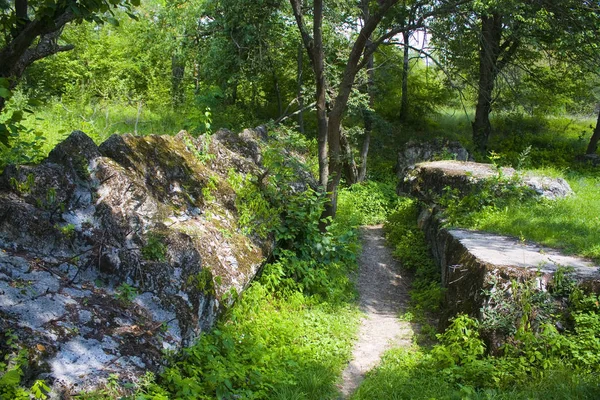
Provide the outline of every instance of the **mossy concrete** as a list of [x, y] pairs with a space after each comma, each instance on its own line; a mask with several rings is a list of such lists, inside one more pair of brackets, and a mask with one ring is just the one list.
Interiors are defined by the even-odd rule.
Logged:
[[538, 290], [547, 290], [557, 270], [562, 267], [570, 269], [569, 275], [587, 290], [600, 291], [600, 267], [589, 260], [574, 256], [565, 255], [557, 250], [519, 239], [485, 232], [446, 228], [435, 208], [423, 210], [419, 218], [419, 225], [424, 231], [431, 248], [432, 254], [441, 269], [442, 277], [442, 284], [445, 289], [445, 301], [444, 314], [440, 321], [441, 328], [445, 328], [450, 318], [460, 313], [468, 314], [477, 318], [481, 317], [481, 310], [487, 300], [487, 294], [499, 281], [510, 285], [511, 281], [521, 282], [534, 279]]
[[573, 191], [565, 180], [561, 178], [552, 178], [525, 173], [521, 174], [512, 168], [504, 167], [497, 167], [493, 165], [465, 161], [444, 160], [438, 161], [425, 162], [417, 164], [402, 177], [398, 187], [398, 192], [412, 195], [429, 204], [435, 202], [444, 195], [448, 188], [457, 190], [460, 195], [468, 194], [488, 180], [495, 179], [500, 183], [509, 183], [526, 187], [538, 195], [550, 199], [555, 199], [572, 195]]

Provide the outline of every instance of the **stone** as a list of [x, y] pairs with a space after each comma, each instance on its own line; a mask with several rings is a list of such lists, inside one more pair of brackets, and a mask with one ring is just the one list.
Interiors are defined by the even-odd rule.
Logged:
[[457, 141], [450, 141], [446, 139], [437, 138], [430, 141], [416, 141], [412, 140], [407, 142], [399, 152], [397, 162], [395, 168], [398, 178], [402, 181], [409, 172], [414, 168], [416, 164], [429, 161], [448, 159], [462, 161], [472, 161], [473, 159], [470, 153]]
[[[258, 128], [238, 134], [223, 129], [211, 136], [195, 138], [183, 131], [175, 136], [152, 136], [114, 135], [98, 146], [82, 132], [75, 131], [52, 151], [46, 160], [34, 166], [8, 166], [0, 177], [0, 332], [13, 331], [22, 347], [43, 349], [27, 372], [31, 376], [46, 376], [56, 394], [67, 397], [80, 391], [98, 387], [115, 372], [124, 380], [133, 382], [147, 370], [157, 372], [162, 367], [162, 349], [177, 350], [188, 344], [213, 325], [220, 312], [232, 303], [232, 292], [242, 293], [274, 249], [273, 236], [246, 235], [239, 227], [235, 192], [228, 182], [230, 170], [243, 174], [246, 179], [259, 179], [268, 173], [262, 164], [262, 150], [267, 131]], [[285, 152], [284, 161], [298, 168], [298, 187], [318, 187], [308, 171], [302, 171], [292, 152]]]
[[527, 187], [540, 196], [552, 200], [572, 195], [573, 191], [564, 179], [544, 177], [527, 174], [521, 176], [512, 168], [502, 167], [498, 168], [490, 164], [445, 160], [417, 164], [413, 170], [409, 172], [399, 184], [399, 192], [410, 194], [428, 203], [434, 202], [445, 193], [446, 188], [458, 189], [458, 194], [464, 196], [488, 179], [497, 179], [500, 183], [513, 184]]
[[514, 280], [521, 282], [528, 279], [537, 279], [538, 290], [547, 290], [549, 283], [560, 266], [572, 268], [571, 276], [582, 286], [594, 291], [600, 291], [600, 267], [589, 260], [578, 257], [565, 255], [556, 250], [514, 238], [485, 232], [445, 228], [435, 211], [423, 210], [419, 218], [419, 225], [424, 231], [431, 248], [432, 254], [442, 273], [442, 285], [446, 288], [445, 303], [445, 315], [440, 322], [444, 328], [450, 317], [460, 313], [464, 313], [481, 318], [481, 310], [487, 299], [486, 290], [491, 289], [493, 282], [499, 280], [507, 284]]

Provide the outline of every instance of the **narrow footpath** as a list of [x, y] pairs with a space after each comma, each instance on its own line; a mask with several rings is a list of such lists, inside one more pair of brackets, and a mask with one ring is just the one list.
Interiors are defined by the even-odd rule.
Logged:
[[365, 314], [361, 322], [358, 338], [354, 348], [352, 360], [342, 374], [343, 382], [339, 385], [343, 398], [348, 398], [361, 383], [366, 373], [378, 364], [383, 353], [392, 347], [405, 346], [411, 346], [412, 342], [413, 331], [409, 322], [403, 322], [398, 319], [398, 313], [407, 307], [409, 298], [408, 292], [409, 284], [407, 278], [402, 276], [398, 263], [393, 258], [390, 250], [386, 245], [382, 225], [361, 227], [361, 234], [363, 245], [363, 250], [359, 260], [358, 288], [360, 299], [360, 308]]

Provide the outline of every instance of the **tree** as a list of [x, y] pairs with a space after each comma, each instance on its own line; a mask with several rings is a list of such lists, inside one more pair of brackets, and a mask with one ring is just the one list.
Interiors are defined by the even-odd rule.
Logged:
[[[436, 27], [435, 40], [445, 53], [445, 60], [459, 70], [474, 72], [477, 82], [475, 88], [477, 95], [475, 117], [472, 126], [473, 141], [477, 149], [482, 152], [486, 150], [491, 132], [490, 114], [495, 100], [495, 92], [498, 78], [503, 75], [505, 68], [518, 58], [520, 49], [536, 48], [537, 35], [545, 20], [549, 6], [559, 4], [559, 0], [546, 0], [542, 1], [532, 0], [525, 1], [507, 0], [482, 0], [467, 4], [455, 14], [456, 18], [440, 19]], [[472, 69], [474, 58], [478, 67], [475, 72]]]
[[[412, 2], [420, 12], [413, 24], [399, 23], [392, 23], [375, 38], [369, 40], [390, 10], [397, 4], [399, 0], [380, 0], [376, 2], [369, 2], [369, 17], [355, 35], [352, 46], [336, 89], [328, 86], [325, 73], [325, 56], [323, 36], [323, 24], [324, 8], [322, 0], [312, 0], [312, 35], [304, 18], [307, 11], [303, 6], [302, 0], [290, 0], [295, 19], [316, 78], [316, 111], [318, 124], [319, 180], [322, 186], [326, 188], [329, 198], [323, 215], [324, 219], [335, 216], [337, 203], [337, 189], [340, 182], [343, 162], [342, 155], [342, 139], [341, 127], [344, 114], [358, 72], [368, 64], [371, 56], [381, 44], [392, 39], [395, 35], [421, 27], [429, 17], [439, 13], [450, 13], [453, 8], [466, 1], [416, 1]], [[328, 104], [326, 95], [329, 88], [334, 93], [332, 101]], [[356, 15], [353, 20], [359, 20]]]
[[[600, 33], [600, 4], [593, 0], [564, 0], [560, 2], [548, 1], [547, 8], [547, 29], [539, 33], [543, 43], [555, 56], [578, 66], [584, 71], [595, 74], [600, 76], [600, 55], [598, 41]], [[597, 152], [600, 141], [600, 106], [598, 112], [596, 125], [587, 147], [586, 154], [593, 154]]]
[[[7, 99], [27, 68], [36, 61], [57, 53], [73, 49], [72, 45], [59, 45], [59, 38], [63, 28], [66, 24], [86, 20], [101, 23], [105, 21], [116, 23], [112, 16], [112, 9], [121, 6], [129, 9], [133, 6], [139, 5], [140, 0], [66, 0], [58, 1], [36, 0], [16, 0], [11, 4], [4, 0], [0, 2], [0, 29], [2, 36], [0, 40], [0, 112], [4, 109]], [[0, 129], [0, 140], [8, 146], [8, 138], [6, 129]]]

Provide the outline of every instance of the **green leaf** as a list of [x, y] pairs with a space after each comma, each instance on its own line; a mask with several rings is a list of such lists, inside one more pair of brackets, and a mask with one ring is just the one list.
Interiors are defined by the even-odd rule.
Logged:
[[21, 110], [16, 110], [18, 111], [14, 111], [10, 119], [10, 122], [15, 123], [17, 123], [23, 120], [23, 111]]
[[20, 369], [19, 368], [15, 368], [8, 371], [1, 377], [0, 378], [0, 386], [15, 386], [19, 384], [20, 382], [21, 377], [22, 373]]
[[109, 17], [105, 20], [107, 20], [107, 22], [116, 27], [120, 26], [119, 25], [119, 21], [113, 17]]
[[4, 99], [8, 99], [11, 97], [12, 93], [10, 90], [5, 87], [0, 86], [0, 97], [3, 97]]
[[9, 132], [5, 124], [1, 123], [0, 124], [0, 143], [1, 143], [7, 147], [10, 147], [9, 138]]

